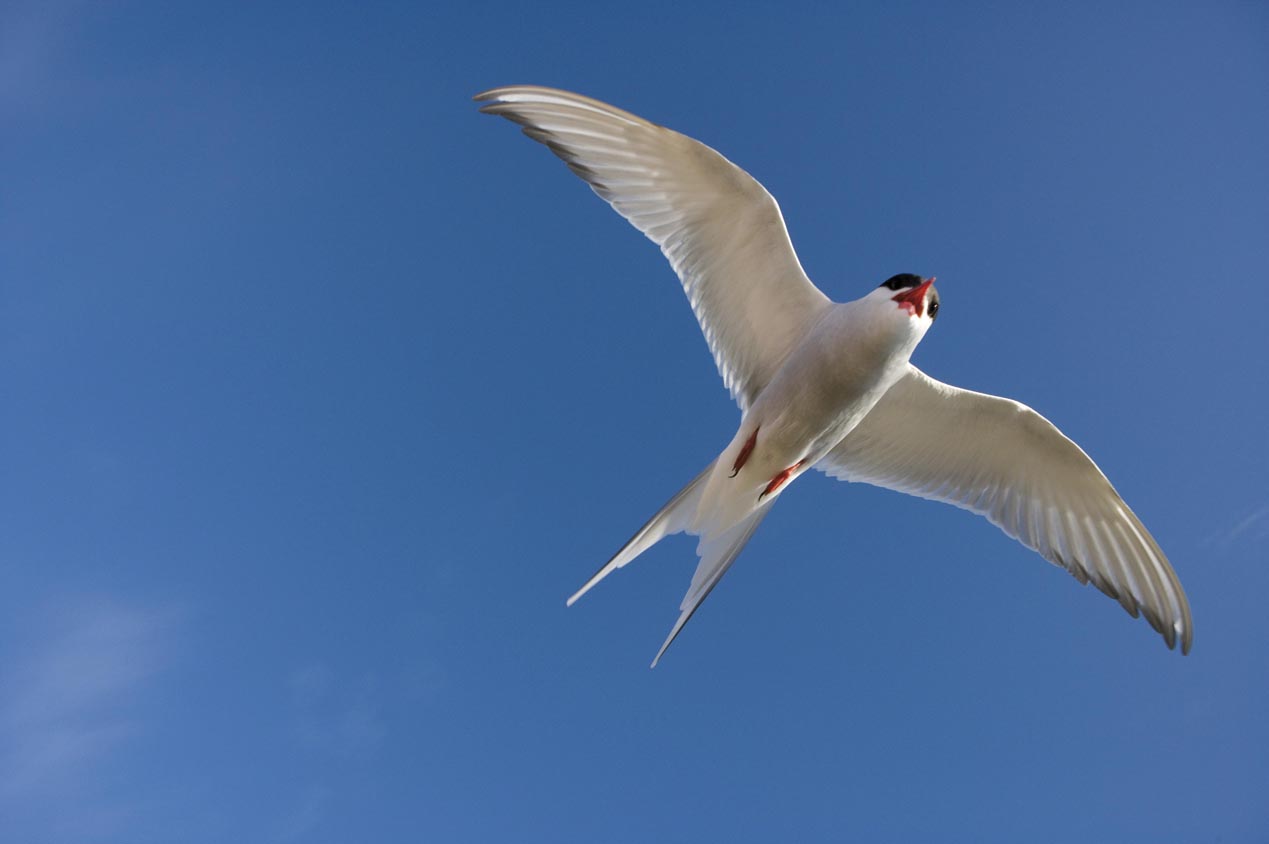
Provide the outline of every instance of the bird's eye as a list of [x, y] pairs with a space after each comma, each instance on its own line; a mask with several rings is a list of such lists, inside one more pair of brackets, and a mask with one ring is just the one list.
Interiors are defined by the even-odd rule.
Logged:
[[928, 310], [931, 320], [934, 320], [936, 317], [940, 306], [938, 301], [933, 301], [929, 303]]

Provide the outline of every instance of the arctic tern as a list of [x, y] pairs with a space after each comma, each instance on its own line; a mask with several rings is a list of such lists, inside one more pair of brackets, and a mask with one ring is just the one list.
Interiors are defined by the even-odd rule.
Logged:
[[698, 536], [699, 563], [674, 625], [652, 663], [657, 662], [732, 563], [784, 489], [811, 467], [848, 482], [863, 482], [946, 503], [983, 515], [1007, 534], [1116, 600], [1135, 618], [1142, 614], [1170, 647], [1189, 652], [1193, 635], [1191, 614], [1182, 586], [1158, 544], [1089, 457], [1043, 416], [1015, 401], [949, 386], [925, 375], [908, 358], [938, 315], [939, 297], [931, 278], [899, 273], [856, 301], [835, 304], [807, 278], [793, 249], [777, 202], [755, 179], [711, 148], [688, 137], [586, 96], [537, 86], [509, 86], [476, 94], [482, 112], [506, 117], [547, 147], [614, 209], [660, 247], [682, 283], [724, 381], [742, 412], [740, 425], [723, 451], [644, 525], [568, 602], [569, 606], [614, 570], [623, 567], [667, 535], [683, 532]]

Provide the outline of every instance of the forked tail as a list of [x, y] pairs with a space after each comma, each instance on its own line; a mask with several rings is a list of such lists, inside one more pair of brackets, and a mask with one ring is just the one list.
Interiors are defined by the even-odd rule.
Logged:
[[628, 542], [573, 595], [567, 600], [566, 605], [570, 606], [613, 571], [626, 565], [666, 536], [681, 532], [688, 528], [698, 507], [703, 486], [713, 467], [712, 462], [688, 484], [677, 493], [646, 523], [634, 534]]
[[775, 499], [770, 499], [732, 527], [716, 537], [703, 536], [698, 544], [697, 553], [700, 559], [690, 587], [680, 606], [681, 614], [650, 666], [655, 668], [659, 660], [678, 635], [697, 609], [721, 579], [750, 538], [773, 504]]
[[[689, 589], [681, 604], [681, 614], [652, 663], [653, 668], [684, 626], [729, 568], [773, 503], [771, 499], [728, 528], [714, 535], [702, 535], [696, 551], [700, 560]], [[566, 602], [569, 607], [613, 571], [626, 565], [666, 536], [681, 532], [697, 533], [693, 526], [706, 484], [715, 466], [711, 463], [673, 497], [603, 566]]]

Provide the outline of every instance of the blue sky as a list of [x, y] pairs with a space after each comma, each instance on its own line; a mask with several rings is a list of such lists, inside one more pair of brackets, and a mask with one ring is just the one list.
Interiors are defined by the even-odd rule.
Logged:
[[[1269, 592], [1269, 460], [1265, 451], [1269, 230], [1269, 16], [1263, 3], [632, 5], [612, 10], [563, 4], [66, 4], [14, 1], [0, 8], [0, 838], [23, 842], [664, 841], [1263, 841], [1269, 834], [1269, 644], [1262, 601]], [[962, 511], [812, 474], [794, 485], [656, 671], [647, 670], [696, 565], [691, 539], [668, 540], [566, 611], [563, 599], [731, 437], [737, 418], [675, 279], [656, 250], [546, 152], [469, 102], [477, 90], [522, 81], [580, 90], [702, 139], [751, 172], [778, 198], [805, 269], [832, 298], [854, 299], [897, 271], [938, 275], [944, 310], [913, 360], [940, 379], [1029, 402], [1092, 454], [1168, 552], [1194, 606], [1196, 646], [1184, 659], [1107, 599]]]

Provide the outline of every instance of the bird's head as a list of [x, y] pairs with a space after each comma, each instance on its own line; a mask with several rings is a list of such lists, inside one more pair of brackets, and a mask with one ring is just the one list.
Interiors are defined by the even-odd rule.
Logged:
[[917, 275], [905, 273], [892, 276], [884, 282], [867, 298], [874, 299], [883, 310], [891, 310], [918, 322], [917, 326], [923, 333], [937, 317], [940, 305], [938, 292], [933, 286], [935, 277], [924, 279]]

